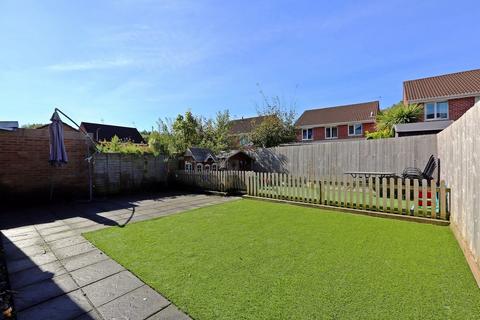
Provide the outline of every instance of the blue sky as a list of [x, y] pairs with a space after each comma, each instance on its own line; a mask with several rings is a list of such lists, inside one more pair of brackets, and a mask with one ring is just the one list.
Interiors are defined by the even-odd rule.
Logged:
[[18, 120], [22, 124], [34, 122], [47, 122], [56, 105], [76, 120], [116, 124], [150, 129], [158, 118], [171, 118], [190, 109], [197, 114], [212, 116], [216, 111], [228, 108], [235, 117], [256, 115], [256, 104], [260, 102], [257, 82], [267, 94], [283, 96], [286, 101], [296, 100], [298, 115], [305, 109], [381, 99], [382, 108], [401, 100], [403, 80], [464, 70], [480, 68], [480, 3], [476, 1], [290, 1], [283, 0], [259, 1], [146, 0], [76, 1], [49, 1], [0, 0], [0, 120]]

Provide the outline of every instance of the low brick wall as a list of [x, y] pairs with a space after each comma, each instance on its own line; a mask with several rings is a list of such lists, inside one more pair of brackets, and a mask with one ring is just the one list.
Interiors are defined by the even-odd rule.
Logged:
[[107, 153], [103, 154], [95, 154], [93, 168], [94, 176], [94, 192], [96, 195], [109, 194], [114, 194], [124, 192], [137, 191], [149, 189], [158, 189], [165, 186], [167, 182], [167, 164], [163, 156], [124, 154]]
[[53, 194], [55, 198], [62, 196], [84, 198], [88, 197], [88, 163], [84, 160], [88, 154], [88, 141], [83, 134], [67, 126], [64, 126], [66, 151], [69, 158], [69, 163], [61, 167], [53, 167], [48, 163], [49, 153], [49, 134], [48, 127], [41, 129], [19, 129], [12, 132], [0, 131], [0, 197], [6, 199], [13, 197], [22, 197], [28, 201], [33, 197], [47, 201], [50, 197], [50, 191], [53, 184]]

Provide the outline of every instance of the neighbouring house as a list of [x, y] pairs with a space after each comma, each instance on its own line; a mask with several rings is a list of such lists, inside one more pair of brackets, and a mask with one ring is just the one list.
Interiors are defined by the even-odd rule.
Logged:
[[144, 144], [145, 142], [143, 138], [137, 129], [132, 127], [127, 127], [94, 123], [83, 122], [80, 124], [80, 128], [89, 134], [94, 140], [99, 141], [110, 141], [116, 135], [120, 140], [124, 141], [128, 141], [139, 144]]
[[227, 151], [219, 153], [216, 157], [218, 160], [219, 170], [247, 171], [253, 170], [253, 164], [255, 159], [247, 153], [243, 151], [239, 150], [230, 150], [232, 151]]
[[0, 130], [7, 131], [14, 131], [19, 128], [19, 124], [18, 121], [0, 121]]
[[252, 142], [250, 138], [251, 133], [255, 130], [255, 128], [262, 124], [269, 116], [256, 116], [258, 117], [243, 118], [230, 121], [230, 134], [233, 139], [233, 145], [236, 147], [247, 147], [252, 145]]
[[420, 122], [405, 124], [395, 126], [396, 136], [407, 136], [437, 133], [443, 130], [460, 117], [480, 100], [480, 69], [454, 73], [418, 79], [405, 81], [403, 85], [403, 101], [405, 105], [414, 104], [422, 105], [424, 112]]
[[297, 142], [308, 142], [329, 140], [338, 139], [348, 139], [363, 138], [368, 130], [370, 132], [375, 130], [375, 119], [379, 109], [379, 101], [366, 102], [348, 105], [306, 110], [295, 123], [297, 139]]
[[190, 147], [185, 152], [183, 156], [180, 160], [180, 167], [187, 171], [195, 171], [199, 172], [206, 171], [214, 171], [218, 170], [218, 161], [214, 154], [214, 152], [208, 148]]

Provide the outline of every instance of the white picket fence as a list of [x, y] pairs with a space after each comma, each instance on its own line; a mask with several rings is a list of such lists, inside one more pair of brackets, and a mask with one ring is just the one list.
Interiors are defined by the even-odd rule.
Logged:
[[244, 192], [251, 196], [341, 207], [355, 209], [424, 217], [435, 219], [449, 220], [449, 213], [448, 200], [450, 191], [443, 180], [437, 185], [436, 181], [427, 182], [427, 180], [392, 178], [379, 178], [375, 177], [363, 178], [358, 177], [354, 178], [349, 175], [326, 177], [314, 179], [279, 173], [244, 171], [221, 171], [199, 172], [175, 171], [175, 178], [178, 184], [190, 187], [226, 192]]

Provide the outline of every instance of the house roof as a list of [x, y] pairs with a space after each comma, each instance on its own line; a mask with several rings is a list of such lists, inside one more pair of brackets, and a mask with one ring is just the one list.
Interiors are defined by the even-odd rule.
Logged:
[[241, 153], [249, 157], [250, 158], [254, 159], [254, 157], [253, 157], [249, 154], [248, 153], [241, 150], [229, 150], [231, 151], [226, 151], [220, 152], [217, 156], [217, 157], [219, 160], [224, 159], [228, 159], [237, 154]]
[[7, 131], [14, 131], [14, 130], [19, 128], [19, 124], [18, 121], [0, 121], [0, 130]]
[[115, 135], [119, 138], [124, 141], [129, 140], [134, 143], [145, 143], [144, 139], [136, 128], [111, 125], [102, 124], [94, 123], [82, 122], [80, 126], [82, 127], [98, 141], [107, 140], [105, 141], [110, 141]]
[[208, 148], [192, 147], [188, 148], [184, 155], [193, 157], [193, 159], [197, 162], [204, 162], [210, 157], [216, 162], [217, 160], [212, 150]]
[[480, 69], [466, 71], [413, 80], [404, 81], [404, 100], [410, 103], [420, 102], [431, 99], [440, 98], [452, 98], [480, 94]]
[[263, 121], [269, 117], [270, 116], [259, 116], [255, 117], [245, 118], [233, 120], [230, 121], [230, 134], [238, 135], [239, 134], [247, 134], [254, 130], [255, 128], [256, 127], [260, 125]]
[[304, 111], [300, 118], [296, 121], [295, 126], [304, 126], [323, 125], [341, 123], [359, 122], [370, 121], [368, 120], [375, 121], [375, 117], [379, 109], [379, 101], [367, 102], [354, 104], [308, 110]]
[[436, 131], [440, 131], [446, 128], [453, 123], [453, 120], [440, 120], [438, 121], [431, 121], [411, 123], [399, 124], [394, 125], [394, 130], [397, 132], [409, 132]]

